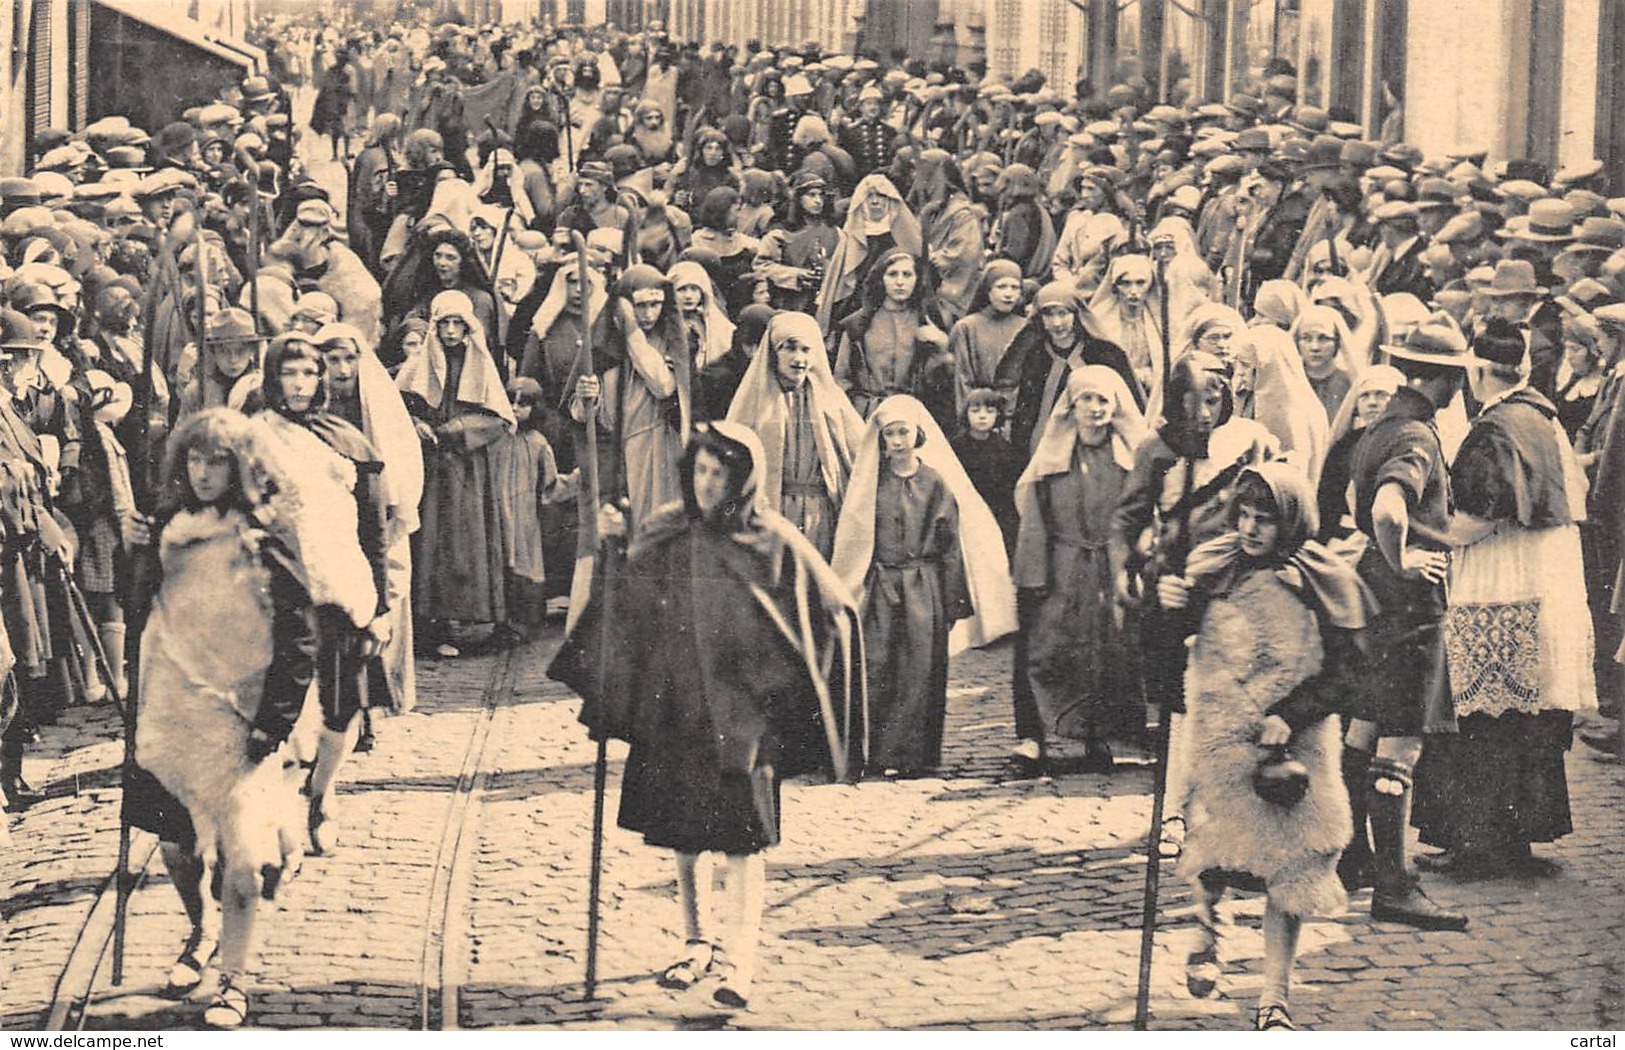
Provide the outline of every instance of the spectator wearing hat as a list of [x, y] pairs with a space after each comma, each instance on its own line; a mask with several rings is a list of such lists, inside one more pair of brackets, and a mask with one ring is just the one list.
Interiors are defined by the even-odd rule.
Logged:
[[840, 144], [853, 158], [855, 178], [859, 180], [876, 171], [887, 171], [894, 160], [896, 131], [883, 120], [884, 96], [878, 87], [870, 84], [858, 93], [858, 119], [844, 126], [840, 134]]
[[782, 172], [787, 176], [793, 172], [794, 146], [794, 134], [802, 119], [809, 111], [813, 98], [813, 89], [809, 80], [799, 73], [793, 73], [783, 79], [784, 94], [781, 106], [773, 111], [768, 118], [765, 148], [762, 160], [762, 167]]
[[1408, 293], [1425, 302], [1432, 298], [1435, 289], [1425, 275], [1422, 256], [1427, 246], [1421, 235], [1417, 208], [1409, 202], [1389, 201], [1378, 208], [1371, 214], [1378, 227], [1379, 243], [1368, 271], [1370, 284], [1377, 295]]
[[[1286, 279], [1296, 281], [1301, 274], [1310, 245], [1325, 241], [1330, 236], [1343, 233], [1347, 217], [1357, 211], [1352, 208], [1345, 214], [1326, 192], [1328, 185], [1342, 178], [1342, 162], [1343, 142], [1333, 136], [1319, 133], [1310, 143], [1303, 163], [1299, 169], [1299, 180], [1281, 203], [1292, 211], [1297, 206], [1289, 203], [1294, 196], [1301, 196], [1307, 203], [1304, 219], [1282, 276]], [[1323, 116], [1323, 111], [1314, 111]]]
[[1535, 267], [1527, 259], [1504, 259], [1496, 263], [1490, 283], [1481, 291], [1485, 308], [1479, 319], [1481, 324], [1494, 317], [1529, 330], [1530, 386], [1550, 399], [1556, 395], [1556, 377], [1562, 354], [1562, 309], [1550, 295], [1550, 289], [1539, 283]]
[[1351, 478], [1356, 525], [1372, 541], [1357, 565], [1359, 574], [1376, 596], [1381, 612], [1370, 621], [1373, 661], [1367, 685], [1353, 696], [1343, 765], [1355, 816], [1355, 850], [1364, 844], [1367, 819], [1371, 831], [1369, 868], [1348, 871], [1345, 881], [1373, 882], [1372, 918], [1432, 930], [1462, 930], [1468, 919], [1436, 906], [1411, 878], [1405, 856], [1415, 768], [1422, 755], [1424, 730], [1448, 725], [1452, 706], [1444, 672], [1443, 623], [1446, 611], [1451, 490], [1448, 462], [1433, 419], [1461, 391], [1468, 360], [1466, 341], [1451, 325], [1423, 325], [1405, 344], [1383, 347], [1406, 379], [1355, 450]]

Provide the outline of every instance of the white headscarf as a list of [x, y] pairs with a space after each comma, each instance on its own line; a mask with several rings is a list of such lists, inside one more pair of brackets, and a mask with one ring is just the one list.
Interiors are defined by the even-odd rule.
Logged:
[[[568, 304], [568, 276], [572, 273], [579, 274], [580, 266], [576, 255], [572, 254], [563, 259], [554, 274], [548, 293], [532, 319], [532, 331], [539, 340], [544, 340]], [[587, 266], [589, 286], [586, 295], [583, 329], [589, 332], [595, 319], [601, 315], [608, 302], [607, 291], [602, 273], [594, 267]]]
[[721, 359], [731, 349], [735, 326], [718, 303], [713, 282], [708, 272], [699, 263], [686, 260], [675, 263], [667, 273], [674, 289], [690, 285], [699, 287], [701, 291], [704, 334], [698, 357], [694, 363], [694, 369], [701, 369]]
[[757, 351], [743, 377], [725, 418], [748, 425], [761, 438], [765, 457], [765, 495], [770, 507], [778, 511], [783, 485], [783, 456], [789, 420], [788, 394], [779, 383], [776, 365], [777, 347], [793, 336], [811, 348], [811, 368], [806, 382], [810, 385], [813, 431], [826, 488], [837, 507], [841, 505], [848, 475], [859, 451], [866, 425], [834, 380], [818, 322], [806, 313], [785, 312], [773, 315]]
[[845, 221], [826, 268], [825, 279], [817, 299], [817, 320], [824, 329], [840, 318], [831, 317], [834, 306], [857, 291], [857, 275], [867, 257], [868, 237], [867, 203], [872, 196], [882, 196], [892, 201], [890, 228], [895, 244], [918, 257], [922, 252], [923, 238], [919, 221], [908, 208], [901, 194], [884, 174], [876, 172], [863, 178], [857, 185], [849, 202]]
[[374, 348], [354, 325], [330, 322], [311, 336], [311, 342], [319, 349], [328, 342], [347, 338], [359, 352], [357, 386], [364, 435], [380, 454], [386, 467], [380, 477], [384, 503], [408, 534], [417, 531], [424, 480], [421, 442], [394, 381], [377, 357]]
[[1016, 629], [1015, 594], [1000, 528], [954, 453], [948, 441], [923, 405], [909, 395], [892, 395], [878, 405], [867, 426], [839, 516], [832, 563], [837, 575], [860, 599], [860, 607], [868, 600], [865, 585], [873, 559], [877, 490], [882, 467], [881, 430], [893, 422], [907, 422], [925, 437], [917, 452], [921, 462], [938, 473], [957, 503], [959, 520], [958, 546], [975, 615], [955, 625], [950, 638], [950, 654], [988, 644]]
[[1018, 508], [1023, 506], [1026, 492], [1042, 478], [1070, 472], [1078, 437], [1076, 424], [1071, 415], [1073, 404], [1086, 391], [1096, 391], [1107, 395], [1115, 403], [1110, 422], [1113, 459], [1125, 471], [1132, 470], [1135, 452], [1151, 433], [1124, 380], [1112, 368], [1099, 365], [1085, 365], [1072, 370], [1068, 376], [1064, 392], [1051, 411], [1033, 455], [1014, 488], [1014, 502]]
[[442, 319], [454, 317], [462, 319], [468, 329], [464, 364], [454, 398], [456, 402], [482, 408], [506, 422], [510, 431], [516, 429], [517, 422], [498, 370], [485, 344], [483, 329], [466, 294], [451, 290], [438, 293], [430, 303], [429, 330], [424, 352], [404, 363], [396, 378], [397, 387], [404, 393], [418, 394], [434, 409], [442, 408], [448, 364], [445, 352], [439, 341], [437, 324]]

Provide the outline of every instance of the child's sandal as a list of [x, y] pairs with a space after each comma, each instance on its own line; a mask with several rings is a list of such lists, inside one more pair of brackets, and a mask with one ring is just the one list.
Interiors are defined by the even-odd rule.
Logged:
[[717, 955], [717, 948], [705, 940], [687, 941], [688, 954], [666, 968], [656, 982], [662, 987], [675, 990], [685, 990], [692, 987], [712, 971]]

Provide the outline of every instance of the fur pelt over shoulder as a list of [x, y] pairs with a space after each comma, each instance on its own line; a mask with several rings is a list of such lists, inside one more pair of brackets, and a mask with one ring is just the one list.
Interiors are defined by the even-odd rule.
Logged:
[[1307, 917], [1336, 911], [1347, 901], [1334, 867], [1351, 834], [1352, 818], [1340, 771], [1341, 743], [1338, 719], [1326, 718], [1293, 734], [1291, 751], [1310, 771], [1306, 796], [1291, 809], [1269, 804], [1255, 794], [1250, 778], [1267, 751], [1256, 743], [1269, 708], [1319, 671], [1324, 654], [1316, 617], [1272, 571], [1254, 571], [1208, 605], [1189, 662], [1186, 679], [1187, 716], [1184, 722], [1189, 770], [1188, 831], [1179, 870], [1190, 881], [1209, 868], [1248, 872], [1264, 880], [1270, 899], [1287, 912]]
[[248, 761], [248, 738], [273, 652], [267, 571], [261, 560], [258, 531], [240, 513], [181, 512], [171, 520], [160, 537], [164, 578], [142, 637], [140, 681], [142, 687], [136, 736], [136, 759], [185, 805], [195, 825], [200, 853], [211, 863], [218, 856], [228, 868], [252, 870], [281, 862], [284, 841], [297, 841], [297, 790], [278, 755], [257, 764]]

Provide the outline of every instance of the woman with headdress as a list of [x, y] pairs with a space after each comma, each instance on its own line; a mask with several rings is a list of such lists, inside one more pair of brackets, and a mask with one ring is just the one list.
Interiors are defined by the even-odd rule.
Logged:
[[1017, 482], [1015, 498], [1021, 522], [1011, 568], [1018, 594], [1021, 628], [1013, 658], [1017, 756], [1031, 763], [1042, 762], [1054, 737], [1086, 740], [1086, 762], [1093, 771], [1110, 771], [1112, 760], [1107, 737], [1130, 728], [1137, 671], [1132, 658], [1137, 649], [1115, 623], [1111, 565], [1106, 546], [1118, 499], [1146, 432], [1144, 419], [1121, 376], [1102, 365], [1086, 365], [1071, 371], [1024, 473]]
[[967, 315], [954, 324], [949, 334], [949, 350], [954, 359], [956, 414], [963, 416], [969, 391], [973, 389], [995, 389], [998, 368], [1010, 346], [1027, 321], [1020, 309], [1024, 292], [1020, 267], [1009, 259], [993, 259], [981, 274]]
[[860, 181], [848, 205], [846, 220], [825, 273], [824, 281], [818, 295], [816, 317], [822, 327], [829, 329], [852, 312], [861, 296], [869, 271], [879, 257], [893, 248], [899, 248], [918, 258], [923, 244], [919, 223], [892, 182], [883, 175], [875, 172]]
[[670, 182], [673, 204], [687, 212], [697, 208], [712, 190], [721, 187], [740, 188], [741, 180], [739, 161], [727, 136], [715, 128], [701, 128], [695, 136], [688, 155], [674, 170]]
[[755, 282], [751, 277], [760, 243], [754, 238], [742, 234], [739, 229], [740, 201], [739, 192], [725, 186], [711, 190], [704, 199], [695, 215], [691, 246], [716, 253], [719, 261], [714, 272], [718, 286], [722, 289], [728, 313], [734, 316], [754, 299]]
[[873, 412], [850, 480], [837, 531], [832, 567], [858, 598], [863, 620], [868, 676], [869, 766], [891, 776], [924, 772], [941, 762], [951, 630], [956, 622], [969, 619], [959, 645], [989, 643], [1014, 628], [1014, 600], [999, 528], [924, 406], [910, 396], [887, 397]]
[[1299, 355], [1303, 371], [1328, 419], [1337, 419], [1362, 370], [1355, 357], [1353, 338], [1341, 314], [1331, 307], [1310, 305], [1300, 312], [1289, 333], [1293, 351]]
[[[862, 640], [851, 594], [794, 526], [766, 507], [766, 454], [755, 432], [739, 422], [719, 421], [699, 426], [681, 461], [681, 500], [661, 510], [633, 540], [616, 589], [596, 595], [548, 671], [584, 697], [582, 719], [596, 739], [615, 738], [630, 742], [618, 824], [675, 853], [678, 896], [686, 942], [683, 954], [660, 974], [659, 984], [677, 991], [715, 980], [709, 999], [732, 1010], [748, 1006], [756, 966], [765, 875], [762, 852], [782, 839], [778, 785], [784, 776], [825, 770], [844, 779], [850, 761], [862, 762], [864, 717]], [[726, 856], [726, 905], [719, 944], [710, 907], [711, 874], [706, 853]], [[623, 529], [612, 510], [604, 515], [607, 535]]]
[[952, 364], [946, 335], [917, 258], [903, 249], [894, 248], [884, 254], [868, 272], [862, 309], [839, 322], [840, 341], [833, 371], [837, 383], [846, 391], [860, 415], [867, 415], [878, 403], [893, 394], [908, 393], [927, 401], [935, 417], [953, 418]]
[[278, 478], [264, 460], [254, 423], [231, 409], [210, 409], [187, 418], [169, 440], [164, 479], [165, 494], [154, 538], [162, 574], [143, 630], [134, 773], [127, 784], [123, 812], [132, 825], [158, 834], [162, 855], [193, 929], [167, 982], [173, 994], [186, 994], [202, 985], [213, 951], [212, 923], [205, 919], [204, 878], [212, 865], [219, 879], [218, 983], [201, 1019], [213, 1028], [238, 1028], [247, 1018], [249, 1003], [243, 984], [248, 974], [259, 900], [273, 898], [285, 872], [296, 867], [302, 851], [296, 760], [283, 748], [304, 703], [317, 664], [313, 599], [296, 548], [281, 531], [292, 523], [267, 514], [266, 505]]
[[938, 148], [924, 151], [918, 160], [907, 203], [919, 218], [928, 261], [933, 271], [937, 296], [946, 322], [950, 326], [970, 311], [984, 257], [983, 233], [974, 213], [958, 167], [951, 154]]
[[1049, 275], [1057, 238], [1052, 218], [1040, 204], [1042, 185], [1036, 173], [1027, 165], [1011, 164], [999, 173], [993, 187], [993, 199], [988, 205], [994, 212], [990, 245], [997, 254], [1016, 263], [1026, 279], [1042, 281]]
[[566, 471], [574, 467], [574, 451], [565, 419], [575, 382], [583, 370], [591, 370], [595, 326], [609, 300], [602, 273], [592, 266], [585, 267], [589, 286], [584, 295], [579, 283], [583, 268], [574, 254], [563, 257], [553, 274], [548, 289], [524, 332], [510, 333], [510, 348], [518, 348], [516, 375], [536, 379], [543, 389], [539, 410], [542, 431], [559, 455]]
[[1361, 373], [1345, 398], [1329, 432], [1330, 446], [1323, 465], [1319, 482], [1317, 502], [1321, 527], [1319, 538], [1325, 543], [1354, 536], [1357, 532], [1348, 496], [1355, 449], [1366, 428], [1383, 413], [1394, 393], [1406, 383], [1404, 375], [1391, 365], [1373, 365]]
[[1155, 265], [1150, 257], [1137, 252], [1114, 256], [1102, 280], [1089, 300], [1086, 322], [1097, 337], [1117, 345], [1127, 358], [1134, 380], [1133, 390], [1145, 397], [1147, 404], [1160, 405], [1164, 366], [1161, 304], [1164, 290], [1157, 282]]
[[1092, 295], [1103, 276], [1113, 251], [1128, 240], [1128, 230], [1116, 209], [1116, 188], [1110, 168], [1092, 167], [1081, 173], [1075, 181], [1077, 202], [1069, 213], [1057, 241], [1051, 268], [1054, 280], [1071, 283], [1082, 296]]
[[506, 618], [499, 521], [496, 512], [491, 446], [516, 425], [498, 369], [486, 347], [483, 329], [466, 294], [446, 290], [430, 302], [430, 334], [422, 355], [405, 363], [395, 379], [426, 446], [424, 494], [412, 595], [417, 615], [437, 638], [439, 654], [449, 657], [460, 655], [450, 638], [451, 623], [502, 623]]
[[[1264, 984], [1255, 1016], [1257, 1030], [1292, 1030], [1288, 993], [1302, 919], [1335, 912], [1347, 901], [1335, 867], [1352, 825], [1348, 795], [1340, 775], [1339, 713], [1363, 671], [1363, 632], [1375, 605], [1350, 564], [1317, 543], [1312, 486], [1293, 466], [1278, 462], [1255, 465], [1240, 475], [1223, 533], [1193, 550], [1183, 571], [1159, 581], [1159, 602], [1197, 626], [1183, 693], [1187, 709], [1180, 731], [1188, 750], [1187, 781], [1175, 803], [1190, 822], [1178, 869], [1198, 894], [1199, 939], [1186, 964], [1187, 985], [1195, 995], [1211, 994], [1219, 975], [1215, 908], [1228, 885], [1261, 881], [1266, 894]], [[1303, 782], [1301, 797], [1266, 798], [1255, 786], [1258, 771], [1273, 749], [1288, 749]]]
[[693, 366], [671, 282], [655, 268], [640, 263], [626, 269], [608, 305], [609, 317], [605, 340], [594, 342], [595, 370], [577, 379], [570, 415], [579, 423], [587, 424], [587, 402], [597, 399], [596, 424], [608, 443], [601, 439], [599, 447], [613, 450], [613, 457], [601, 456], [601, 486], [604, 492], [623, 491], [630, 504], [629, 529], [635, 539], [643, 525], [662, 507], [680, 497], [677, 468], [692, 425], [691, 381]]
[[818, 322], [806, 314], [787, 312], [773, 316], [728, 411], [728, 419], [749, 426], [761, 439], [765, 452], [763, 498], [806, 536], [820, 552], [833, 551], [836, 522], [853, 464], [862, 445], [866, 425], [833, 378]]
[[[668, 274], [682, 321], [692, 377], [699, 377], [728, 354], [733, 345], [735, 326], [723, 310], [709, 273], [698, 262], [682, 261], [672, 266]], [[714, 403], [712, 399], [701, 397], [695, 390], [694, 411], [696, 421], [704, 421], [715, 417], [705, 414], [707, 408]], [[725, 414], [727, 405], [722, 405], [720, 414]]]
[[769, 230], [762, 239], [757, 266], [770, 284], [770, 302], [779, 309], [807, 312], [812, 309], [829, 262], [839, 238], [839, 232], [832, 222], [835, 206], [834, 192], [827, 182], [816, 173], [800, 171], [792, 178], [784, 223]]

